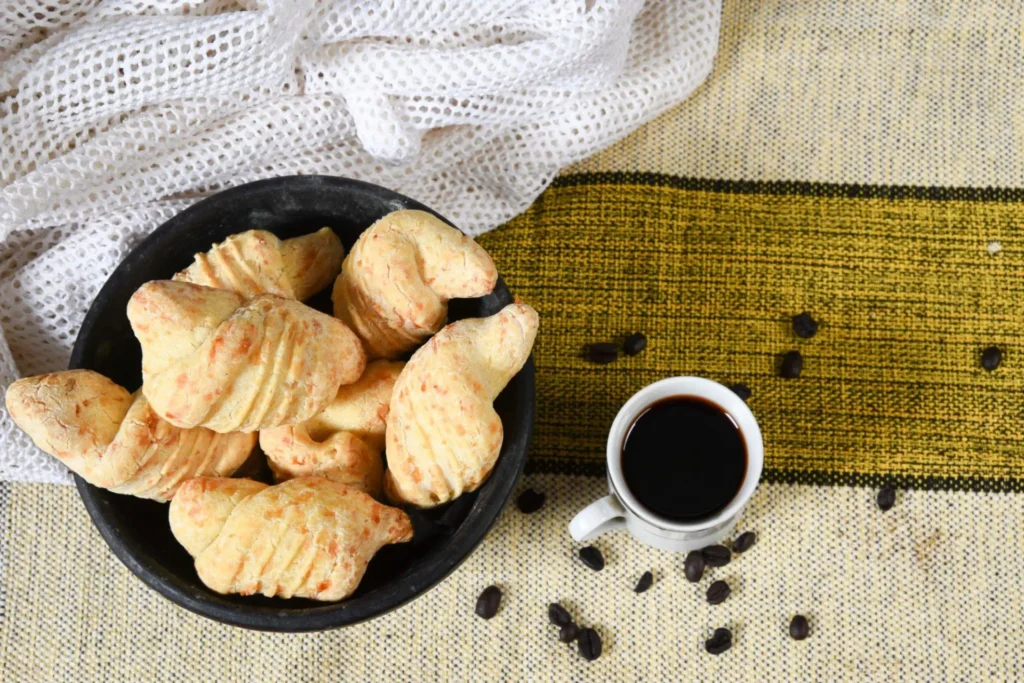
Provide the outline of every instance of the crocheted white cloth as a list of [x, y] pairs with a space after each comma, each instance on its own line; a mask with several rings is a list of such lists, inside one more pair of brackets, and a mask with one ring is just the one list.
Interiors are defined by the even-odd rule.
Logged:
[[[709, 72], [718, 41], [720, 0], [293, 0], [0, 0], [0, 390], [20, 376], [65, 369], [81, 319], [102, 283], [139, 238], [200, 197], [229, 186], [275, 175], [313, 173], [355, 177], [390, 187], [434, 207], [472, 235], [491, 229], [528, 207], [561, 168], [610, 144], [690, 94]], [[66, 468], [37, 449], [0, 409], [0, 480], [70, 482]]]

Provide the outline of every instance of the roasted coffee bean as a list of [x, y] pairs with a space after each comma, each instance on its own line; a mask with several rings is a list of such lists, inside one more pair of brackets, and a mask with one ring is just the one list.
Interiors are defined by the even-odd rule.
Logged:
[[736, 383], [729, 386], [730, 391], [731, 390], [744, 401], [746, 401], [751, 397], [752, 393], [749, 387], [741, 383]]
[[732, 634], [730, 630], [726, 628], [717, 628], [711, 638], [705, 641], [705, 648], [707, 652], [713, 655], [721, 654], [730, 648], [732, 643]]
[[709, 604], [716, 605], [720, 604], [728, 598], [731, 592], [729, 585], [725, 581], [717, 580], [710, 585], [706, 593], [706, 597]]
[[684, 570], [687, 580], [691, 582], [698, 582], [702, 578], [705, 566], [705, 559], [701, 551], [695, 550], [688, 553], [684, 562]]
[[589, 345], [588, 350], [588, 357], [591, 362], [602, 364], [613, 362], [618, 358], [618, 347], [612, 343], [594, 343]]
[[573, 622], [571, 616], [567, 610], [558, 603], [550, 603], [548, 610], [549, 621], [556, 626], [564, 626]]
[[482, 592], [478, 598], [475, 609], [475, 613], [479, 616], [485, 619], [490, 619], [496, 615], [502, 598], [502, 591], [496, 586], [493, 585], [488, 587]]
[[589, 661], [594, 661], [601, 655], [602, 649], [602, 642], [600, 637], [594, 629], [590, 628], [585, 628], [580, 631], [577, 638], [580, 655]]
[[578, 554], [582, 562], [588, 567], [596, 571], [601, 571], [604, 567], [604, 558], [600, 551], [595, 546], [587, 546], [580, 549]]
[[633, 356], [638, 354], [646, 348], [647, 344], [647, 338], [641, 333], [636, 333], [626, 338], [623, 345], [623, 350], [626, 355]]
[[653, 582], [653, 574], [649, 571], [645, 571], [638, 581], [634, 589], [634, 593], [642, 593], [648, 590], [651, 586]]
[[546, 499], [546, 495], [542, 492], [538, 492], [532, 489], [527, 489], [518, 496], [516, 503], [520, 511], [525, 514], [532, 514], [542, 507]]
[[818, 330], [818, 323], [813, 319], [809, 313], [804, 312], [792, 318], [792, 323], [793, 329], [797, 336], [805, 339], [813, 337]]
[[559, 631], [559, 640], [564, 643], [570, 643], [577, 639], [580, 631], [576, 624], [570, 622], [562, 626]]
[[1002, 358], [1001, 350], [997, 346], [992, 346], [985, 349], [982, 353], [981, 361], [982, 367], [988, 371], [993, 371], [1000, 365]]
[[802, 366], [803, 362], [802, 355], [797, 351], [789, 351], [783, 357], [780, 369], [781, 377], [790, 379], [799, 377], [802, 371]]
[[754, 544], [756, 540], [756, 534], [752, 531], [748, 531], [741, 534], [732, 544], [732, 551], [735, 553], [743, 553], [750, 549]]
[[890, 485], [884, 485], [879, 491], [877, 495], [877, 506], [883, 511], [888, 511], [894, 506], [896, 499], [896, 493], [894, 488]]
[[701, 551], [706, 565], [712, 567], [724, 567], [731, 561], [731, 553], [729, 549], [722, 545], [714, 545], [705, 548]]
[[791, 637], [797, 640], [802, 640], [808, 637], [809, 633], [809, 624], [807, 618], [801, 615], [795, 615], [790, 623], [789, 632]]

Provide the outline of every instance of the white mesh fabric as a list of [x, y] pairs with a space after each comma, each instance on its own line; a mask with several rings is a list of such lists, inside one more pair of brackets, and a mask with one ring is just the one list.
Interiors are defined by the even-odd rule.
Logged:
[[[709, 72], [718, 41], [719, 0], [407, 0], [0, 0], [0, 390], [20, 376], [63, 369], [86, 309], [108, 275], [138, 239], [196, 199], [217, 190], [261, 178], [298, 173], [349, 176], [385, 185], [434, 207], [472, 235], [491, 229], [527, 208], [561, 168], [605, 147], [690, 94]], [[0, 409], [0, 480], [69, 482], [65, 468], [38, 451]]]

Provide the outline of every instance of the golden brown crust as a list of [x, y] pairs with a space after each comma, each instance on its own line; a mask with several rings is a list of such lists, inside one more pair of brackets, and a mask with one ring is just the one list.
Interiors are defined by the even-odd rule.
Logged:
[[293, 300], [263, 294], [241, 304], [239, 295], [183, 282], [159, 281], [145, 284], [130, 299], [127, 314], [143, 350], [143, 391], [157, 413], [173, 424], [185, 427], [204, 426], [219, 432], [248, 432], [305, 421], [324, 408], [336, 396], [339, 386], [357, 381], [366, 366], [365, 353], [357, 337], [340, 321]]
[[281, 243], [281, 253], [286, 278], [291, 282], [296, 299], [303, 301], [330, 286], [340, 272], [345, 252], [340, 240], [330, 228], [323, 228], [319, 231], [302, 237], [285, 240]]
[[255, 434], [219, 434], [203, 428], [181, 429], [160, 418], [141, 394], [132, 395], [123, 388], [100, 374], [87, 370], [72, 370], [21, 379], [11, 385], [6, 396], [7, 409], [14, 420], [42, 450], [56, 457], [91, 484], [120, 493], [160, 501], [171, 499], [183, 481], [196, 476], [228, 476], [240, 467], [255, 446]]
[[429, 213], [411, 210], [403, 210], [392, 213], [377, 221], [360, 236], [343, 265], [332, 294], [335, 314], [354, 330], [365, 343], [371, 357], [395, 358], [421, 344], [444, 325], [447, 314], [447, 302], [453, 298], [480, 297], [492, 291], [497, 281], [497, 272], [491, 259], [477, 243]]
[[462, 320], [447, 326], [413, 355], [400, 376], [393, 391], [386, 432], [388, 470], [385, 474], [385, 494], [394, 502], [430, 507], [447, 502], [480, 486], [490, 474], [499, 454], [503, 436], [501, 421], [491, 403], [528, 359], [539, 325], [537, 313], [530, 306], [516, 303], [487, 318]]
[[302, 301], [328, 286], [339, 273], [345, 251], [338, 237], [327, 227], [317, 232], [283, 241], [267, 231], [254, 230], [232, 235], [206, 252], [196, 255], [193, 264], [174, 276], [175, 280], [236, 292], [248, 298], [263, 294], [270, 294]]
[[350, 432], [338, 432], [321, 441], [312, 440], [307, 430], [300, 426], [286, 426], [260, 432], [260, 443], [276, 482], [281, 482], [303, 476], [318, 476], [354, 487], [377, 498], [381, 498], [383, 479], [383, 463], [380, 451], [371, 448], [363, 441]]
[[322, 411], [303, 423], [260, 431], [260, 445], [278, 482], [302, 476], [316, 475], [356, 487], [379, 499], [382, 492], [384, 434], [392, 389], [405, 363], [378, 360], [368, 364], [362, 377], [353, 384], [342, 386], [334, 400]]
[[[218, 593], [262, 594], [268, 596], [312, 598], [327, 601], [343, 600], [356, 589], [372, 556], [384, 545], [411, 540], [413, 532], [409, 517], [399, 509], [379, 504], [363, 491], [318, 477], [302, 477], [248, 494], [226, 495], [217, 483], [191, 482], [182, 501], [171, 503], [178, 530], [183, 530], [186, 547], [201, 548], [195, 559], [196, 570], [203, 583]], [[235, 504], [212, 541], [206, 542], [230, 504]], [[204, 500], [210, 495], [209, 509]]]
[[404, 367], [404, 362], [379, 359], [368, 364], [364, 373], [357, 382], [341, 387], [333, 401], [322, 411], [305, 423], [315, 440], [339, 431], [352, 432], [373, 447], [383, 450], [387, 416], [393, 388]]
[[267, 488], [266, 484], [243, 478], [236, 479], [203, 476], [191, 479], [180, 487], [169, 508], [169, 521], [172, 532], [180, 544], [195, 558], [215, 540], [235, 507], [247, 498]]
[[245, 298], [233, 292], [177, 281], [148, 282], [137, 290], [128, 303], [127, 314], [134, 333], [143, 350], [142, 370], [144, 379], [159, 373], [195, 352], [228, 319], [246, 302]]

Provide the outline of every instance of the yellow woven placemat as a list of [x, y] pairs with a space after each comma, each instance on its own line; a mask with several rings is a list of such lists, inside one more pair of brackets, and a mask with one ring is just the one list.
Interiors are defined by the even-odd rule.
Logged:
[[[545, 326], [537, 344], [538, 418], [531, 467], [539, 471], [601, 473], [606, 432], [619, 407], [641, 386], [670, 375], [698, 375], [751, 388], [750, 403], [766, 436], [766, 480], [874, 485], [887, 481], [903, 486], [1021, 491], [1024, 474], [1022, 404], [1024, 304], [1019, 285], [1024, 259], [1016, 227], [1024, 216], [1024, 192], [694, 181], [663, 175], [618, 173], [564, 176], [527, 213], [482, 239], [517, 294], [538, 308]], [[647, 351], [609, 365], [592, 365], [581, 352], [586, 343], [617, 340], [639, 330], [650, 339]], [[788, 380], [778, 376], [780, 355], [798, 349], [805, 360], [801, 377]], [[792, 317], [807, 310], [821, 324], [812, 339], [799, 339], [792, 330]], [[981, 351], [994, 344], [1003, 350], [1003, 365], [992, 373], [981, 368]], [[1000, 242], [999, 253], [989, 253], [991, 242]]]

